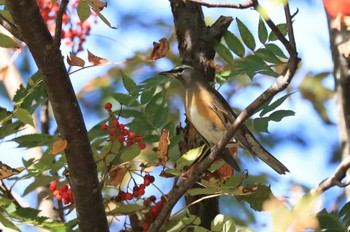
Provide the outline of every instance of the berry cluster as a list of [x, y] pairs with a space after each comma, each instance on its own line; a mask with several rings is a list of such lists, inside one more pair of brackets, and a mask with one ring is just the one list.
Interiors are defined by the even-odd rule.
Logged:
[[143, 177], [144, 181], [143, 183], [138, 185], [136, 183], [135, 186], [133, 188], [132, 194], [131, 192], [126, 192], [122, 190], [119, 190], [118, 195], [113, 199], [117, 202], [121, 202], [125, 200], [131, 200], [134, 198], [138, 198], [145, 194], [145, 188], [155, 181], [155, 177], [149, 174], [147, 174]]
[[57, 189], [57, 187], [58, 181], [52, 181], [49, 186], [49, 190], [53, 192], [53, 194], [56, 198], [58, 200], [62, 200], [63, 198], [63, 203], [66, 204], [70, 204], [68, 203], [74, 204], [74, 200], [72, 192], [72, 189], [66, 184]]
[[[73, 47], [76, 43], [73, 41], [78, 41], [77, 51], [83, 51], [83, 44], [86, 40], [86, 36], [88, 36], [90, 32], [91, 28], [90, 21], [85, 20], [81, 23], [76, 11], [71, 9], [77, 9], [78, 3], [79, 5], [80, 0], [75, 0], [69, 5], [71, 10], [68, 10], [69, 14], [65, 13], [62, 18], [62, 34], [60, 38], [67, 39], [66, 45]], [[55, 1], [49, 0], [37, 0], [38, 5], [42, 16], [50, 32], [53, 33], [55, 30], [55, 22], [60, 2], [59, 0]], [[90, 14], [95, 16], [94, 22], [96, 23], [96, 14]]]
[[144, 222], [143, 223], [143, 230], [146, 231], [147, 231], [149, 227], [154, 221], [160, 212], [164, 205], [164, 204], [167, 200], [165, 196], [163, 195], [161, 196], [161, 200], [157, 202], [156, 201], [156, 197], [153, 195], [143, 201], [143, 204], [145, 207], [149, 207], [149, 211], [144, 214], [145, 218]]
[[109, 113], [111, 119], [109, 124], [102, 124], [101, 126], [101, 130], [108, 130], [110, 137], [112, 141], [117, 140], [118, 140], [120, 144], [125, 144], [129, 147], [136, 143], [138, 144], [140, 149], [142, 150], [146, 148], [146, 144], [142, 142], [142, 137], [140, 136], [136, 136], [134, 132], [130, 131], [126, 128], [124, 124], [120, 123], [117, 117], [111, 112], [112, 106], [111, 102], [107, 102], [104, 107]]

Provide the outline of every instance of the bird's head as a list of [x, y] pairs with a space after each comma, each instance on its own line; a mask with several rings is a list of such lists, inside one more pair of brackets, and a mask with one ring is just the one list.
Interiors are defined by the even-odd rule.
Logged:
[[191, 85], [195, 80], [195, 71], [193, 67], [188, 65], [181, 65], [176, 67], [171, 70], [158, 73], [161, 75], [165, 75], [173, 77], [181, 81], [182, 83], [185, 87]]

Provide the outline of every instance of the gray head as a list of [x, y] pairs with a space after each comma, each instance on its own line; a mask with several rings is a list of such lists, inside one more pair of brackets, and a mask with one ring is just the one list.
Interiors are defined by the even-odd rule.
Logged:
[[171, 76], [181, 81], [184, 86], [187, 87], [191, 85], [195, 80], [195, 71], [193, 67], [188, 65], [179, 65], [171, 70], [158, 73], [161, 75], [164, 75]]

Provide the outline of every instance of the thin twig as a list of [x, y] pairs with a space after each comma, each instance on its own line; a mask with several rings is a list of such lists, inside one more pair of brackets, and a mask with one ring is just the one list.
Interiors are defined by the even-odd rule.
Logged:
[[11, 22], [5, 18], [5, 17], [0, 14], [0, 25], [1, 25], [15, 37], [20, 40], [23, 41], [24, 41], [24, 40], [21, 33], [20, 32], [16, 25]]
[[54, 38], [53, 45], [55, 48], [59, 48], [60, 46], [61, 41], [62, 27], [62, 22], [63, 16], [66, 10], [66, 8], [68, 4], [69, 0], [62, 0], [58, 11], [57, 14], [55, 25], [55, 33]]
[[220, 8], [227, 8], [244, 9], [253, 7], [254, 9], [254, 1], [248, 1], [244, 3], [240, 4], [230, 3], [214, 3], [204, 2], [200, 0], [188, 0], [191, 2], [200, 5], [205, 6], [209, 8], [213, 7]]
[[344, 187], [348, 186], [350, 183], [349, 181], [344, 183], [342, 181], [345, 177], [346, 176], [346, 172], [350, 169], [350, 156], [347, 156], [346, 159], [342, 160], [342, 161], [338, 166], [332, 176], [324, 180], [316, 187], [310, 191], [312, 195], [313, 194], [318, 193], [322, 193], [326, 191], [330, 188], [335, 186]]

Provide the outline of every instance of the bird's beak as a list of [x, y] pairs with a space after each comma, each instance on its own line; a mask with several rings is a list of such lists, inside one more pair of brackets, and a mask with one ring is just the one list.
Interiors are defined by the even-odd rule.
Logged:
[[175, 71], [174, 70], [170, 70], [168, 71], [164, 71], [159, 73], [159, 75], [165, 75], [174, 77]]

